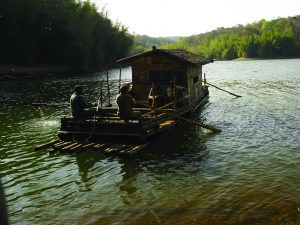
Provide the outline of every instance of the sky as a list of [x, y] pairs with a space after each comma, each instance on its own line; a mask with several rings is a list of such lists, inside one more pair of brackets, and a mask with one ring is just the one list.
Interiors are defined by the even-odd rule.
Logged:
[[127, 27], [130, 33], [135, 34], [147, 35], [152, 37], [189, 36], [196, 34], [204, 33], [215, 29], [219, 27], [231, 27], [240, 24], [245, 25], [262, 19], [271, 20], [280, 17], [284, 17], [300, 15], [300, 0], [209, 0], [121, 0], [92, 0], [98, 7], [100, 11], [104, 8], [108, 13], [108, 17], [114, 22], [119, 22]]

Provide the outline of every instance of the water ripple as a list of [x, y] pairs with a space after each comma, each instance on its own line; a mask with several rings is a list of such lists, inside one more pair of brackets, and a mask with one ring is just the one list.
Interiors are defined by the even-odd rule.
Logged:
[[[182, 123], [177, 127], [164, 133], [155, 140], [140, 154], [133, 157], [107, 157], [96, 151], [88, 151], [77, 154], [57, 154], [49, 155], [46, 150], [35, 152], [33, 147], [46, 142], [55, 139], [60, 117], [69, 113], [68, 99], [74, 85], [80, 83], [86, 87], [86, 94], [89, 101], [94, 101], [100, 81], [107, 79], [105, 73], [94, 74], [86, 77], [65, 78], [52, 80], [26, 81], [26, 86], [22, 83], [5, 81], [0, 83], [0, 144], [0, 172], [6, 195], [11, 224], [178, 224], [299, 224], [300, 190], [299, 172], [300, 150], [300, 121], [299, 117], [300, 103], [299, 93], [300, 87], [300, 60], [295, 60], [231, 62], [217, 62], [204, 68], [208, 81], [229, 91], [242, 95], [242, 98], [236, 98], [211, 87], [209, 101], [201, 110], [198, 121], [211, 124], [224, 130], [221, 134], [209, 134], [198, 128]], [[57, 107], [31, 108], [32, 99], [36, 102], [46, 102], [62, 104]], [[114, 81], [112, 85], [113, 96], [117, 91], [119, 70], [112, 70], [109, 75]], [[130, 69], [126, 69], [124, 73], [125, 80], [129, 80]]]

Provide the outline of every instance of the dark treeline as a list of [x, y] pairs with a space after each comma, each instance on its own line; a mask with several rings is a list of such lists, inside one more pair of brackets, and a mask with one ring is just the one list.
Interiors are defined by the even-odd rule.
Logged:
[[135, 54], [143, 52], [151, 49], [152, 46], [160, 46], [169, 44], [173, 44], [180, 38], [178, 37], [157, 37], [159, 38], [150, 37], [146, 35], [135, 35], [134, 38], [134, 44], [131, 50], [131, 54]]
[[104, 9], [100, 13], [94, 4], [89, 1], [69, 0], [0, 0], [0, 64], [30, 65], [49, 64], [53, 64], [66, 65], [78, 71], [92, 70], [99, 69], [105, 65], [113, 62], [117, 59], [127, 55], [133, 42], [133, 37], [128, 33], [127, 28], [120, 24], [113, 24]]
[[272, 58], [277, 57], [300, 57], [300, 16], [294, 16], [296, 17], [282, 18], [270, 21], [262, 20], [245, 26], [240, 25], [230, 28], [219, 28], [213, 31], [202, 34], [192, 36], [185, 38], [181, 38], [175, 43], [160, 44], [159, 48], [182, 48], [198, 54], [201, 54], [209, 58], [220, 59], [234, 59], [240, 57]]

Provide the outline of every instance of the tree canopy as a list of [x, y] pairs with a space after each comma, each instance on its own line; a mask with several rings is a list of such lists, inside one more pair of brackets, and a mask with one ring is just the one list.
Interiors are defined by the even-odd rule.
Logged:
[[240, 57], [246, 57], [250, 58], [253, 57], [262, 58], [285, 57], [300, 57], [300, 16], [294, 16], [296, 17], [280, 18], [270, 21], [262, 20], [245, 26], [239, 25], [229, 28], [219, 28], [210, 32], [179, 39], [176, 43], [160, 43], [159, 47], [168, 49], [175, 48], [180, 48], [199, 54], [203, 55], [209, 58], [220, 59], [234, 59]]
[[0, 50], [1, 48], [0, 61], [1, 64], [21, 64], [25, 65], [42, 64], [60, 64], [67, 65], [79, 71], [98, 69], [114, 61], [127, 55], [133, 42], [133, 36], [128, 33], [127, 28], [120, 24], [114, 24], [107, 16], [105, 9], [99, 12], [95, 5], [89, 1], [69, 0], [28, 0], [24, 1], [16, 0], [1, 0], [0, 9]]

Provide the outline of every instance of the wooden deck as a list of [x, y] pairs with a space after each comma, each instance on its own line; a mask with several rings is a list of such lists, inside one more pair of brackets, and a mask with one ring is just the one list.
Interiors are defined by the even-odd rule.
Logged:
[[128, 144], [106, 143], [83, 143], [72, 141], [61, 141], [57, 140], [37, 147], [34, 149], [37, 151], [44, 149], [49, 149], [49, 153], [51, 154], [56, 152], [65, 153], [79, 153], [83, 151], [92, 150], [97, 151], [106, 155], [132, 155], [138, 153], [148, 145], [148, 143], [138, 144]]

